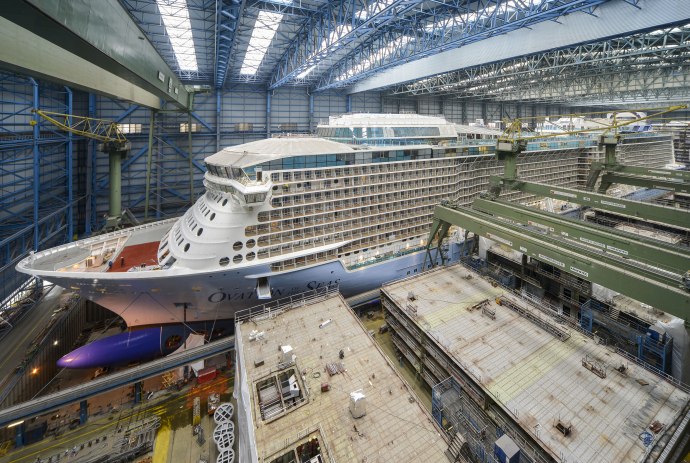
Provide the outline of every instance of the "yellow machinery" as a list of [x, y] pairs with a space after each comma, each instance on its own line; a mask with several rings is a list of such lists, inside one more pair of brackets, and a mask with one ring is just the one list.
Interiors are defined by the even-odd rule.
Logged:
[[[122, 219], [121, 196], [121, 168], [122, 160], [127, 154], [131, 147], [125, 136], [116, 123], [112, 121], [39, 110], [32, 110], [41, 117], [56, 126], [58, 129], [101, 142], [98, 146], [99, 150], [109, 155], [110, 166], [109, 171], [109, 212], [104, 229], [114, 229], [118, 227]], [[36, 121], [31, 120], [31, 125], [35, 125]], [[130, 217], [130, 221], [134, 218]]]

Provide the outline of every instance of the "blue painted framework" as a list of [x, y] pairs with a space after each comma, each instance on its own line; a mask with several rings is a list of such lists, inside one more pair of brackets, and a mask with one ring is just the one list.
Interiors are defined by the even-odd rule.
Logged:
[[[560, 16], [579, 11], [594, 14], [595, 7], [609, 0], [560, 0], [545, 2], [541, 0], [526, 0], [520, 3], [520, 8], [509, 7], [507, 2], [500, 0], [481, 0], [477, 2], [468, 2], [460, 0], [421, 12], [414, 21], [404, 20], [391, 24], [369, 39], [358, 45], [336, 64], [330, 67], [316, 85], [316, 91], [347, 87], [365, 78], [397, 65], [482, 40], [489, 37], [506, 33], [533, 25], [543, 21], [557, 20]], [[359, 70], [363, 63], [369, 63], [368, 68]], [[454, 17], [460, 19], [453, 22]], [[381, 50], [387, 50], [382, 55]]]
[[69, 88], [46, 84], [24, 76], [0, 73], [0, 283], [0, 300], [4, 299], [29, 277], [14, 270], [17, 262], [35, 250], [57, 245], [70, 240], [74, 232], [75, 207], [80, 199], [74, 197], [72, 156], [74, 152], [74, 144], [80, 138], [59, 132], [49, 123], [41, 120], [32, 110], [39, 109], [73, 114], [73, 93]]

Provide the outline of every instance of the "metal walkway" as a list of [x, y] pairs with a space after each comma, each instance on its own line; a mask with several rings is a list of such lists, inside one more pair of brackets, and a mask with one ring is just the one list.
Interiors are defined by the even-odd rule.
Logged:
[[93, 380], [85, 384], [80, 385], [18, 404], [0, 411], [0, 426], [5, 426], [12, 423], [50, 412], [66, 405], [76, 403], [96, 395], [161, 374], [167, 371], [228, 351], [234, 347], [234, 337], [228, 337], [183, 352], [172, 354], [151, 362]]

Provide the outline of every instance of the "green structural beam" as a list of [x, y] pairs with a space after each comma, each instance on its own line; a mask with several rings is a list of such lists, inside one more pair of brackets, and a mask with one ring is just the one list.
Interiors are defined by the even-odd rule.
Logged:
[[[503, 223], [496, 223], [495, 218], [466, 208], [452, 208], [438, 205], [435, 209], [431, 236], [435, 235], [444, 224], [452, 224], [471, 231], [476, 234], [508, 246], [530, 257], [556, 267], [563, 271], [596, 283], [684, 319], [687, 323], [690, 318], [690, 293], [680, 288], [678, 283], [670, 281], [665, 283], [651, 277], [650, 273], [621, 261], [575, 247], [568, 246], [561, 240], [551, 238], [546, 235], [534, 236]], [[431, 247], [431, 237], [427, 246]]]
[[189, 97], [185, 88], [122, 6], [115, 0], [106, 0], [95, 2], [88, 0], [26, 0], [12, 3], [12, 7], [0, 8], [0, 67], [55, 81], [91, 92], [103, 94], [153, 108], [160, 108], [162, 100], [173, 104], [182, 110], [189, 106]]
[[512, 180], [500, 177], [491, 177], [491, 184], [494, 190], [498, 187], [507, 190], [517, 190], [540, 196], [558, 199], [586, 206], [648, 221], [652, 221], [686, 229], [690, 229], [690, 212], [680, 209], [618, 198], [596, 193], [532, 182], [527, 182], [519, 180]]
[[540, 230], [547, 232], [553, 237], [591, 246], [613, 255], [659, 267], [681, 276], [690, 269], [690, 250], [676, 247], [648, 238], [610, 228], [583, 222], [579, 220], [566, 218], [557, 214], [538, 210], [517, 204], [497, 200], [493, 201], [477, 198], [472, 205], [473, 209], [507, 219], [524, 226], [536, 226]]
[[674, 180], [668, 180], [627, 174], [608, 171], [602, 176], [601, 185], [607, 189], [613, 183], [619, 184], [661, 189], [673, 191], [677, 193], [690, 193], [690, 183], [686, 183]]
[[690, 184], [690, 171], [670, 169], [644, 168], [646, 167], [629, 166], [618, 164], [611, 165], [603, 163], [596, 162], [591, 164], [591, 169], [596, 170], [600, 170], [608, 172], [614, 172], [633, 175], [654, 177], [666, 180], [674, 180], [688, 184]]

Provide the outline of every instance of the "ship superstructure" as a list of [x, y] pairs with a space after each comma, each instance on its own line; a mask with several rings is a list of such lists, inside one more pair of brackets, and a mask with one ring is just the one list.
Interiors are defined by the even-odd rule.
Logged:
[[[18, 269], [80, 292], [85, 297], [119, 314], [130, 327], [188, 324], [231, 319], [236, 311], [255, 305], [258, 299], [278, 298], [324, 286], [337, 285], [346, 297], [372, 291], [385, 282], [422, 271], [425, 241], [435, 205], [446, 198], [466, 205], [487, 188], [489, 176], [502, 174], [502, 167], [495, 159], [492, 147], [485, 144], [463, 144], [384, 146], [351, 145], [314, 137], [286, 137], [261, 140], [226, 148], [206, 159], [205, 192], [181, 218], [170, 219], [90, 238], [33, 254], [19, 263]], [[592, 138], [572, 137], [531, 143], [519, 157], [518, 168], [521, 178], [567, 187], [578, 187], [584, 182], [590, 161], [598, 156], [598, 149]], [[452, 261], [459, 257], [460, 247], [451, 244], [448, 257]]]

